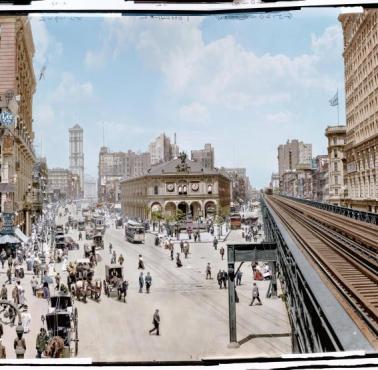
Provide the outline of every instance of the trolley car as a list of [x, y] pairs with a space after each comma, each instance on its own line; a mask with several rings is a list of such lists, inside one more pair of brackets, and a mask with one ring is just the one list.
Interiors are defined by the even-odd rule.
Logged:
[[125, 228], [125, 236], [127, 240], [131, 242], [135, 242], [144, 243], [145, 237], [145, 229], [144, 225], [141, 224], [131, 220], [130, 220], [126, 223]]

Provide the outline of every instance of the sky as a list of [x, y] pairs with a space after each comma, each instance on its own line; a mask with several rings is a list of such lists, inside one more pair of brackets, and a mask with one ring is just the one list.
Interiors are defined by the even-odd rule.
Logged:
[[273, 15], [269, 17], [257, 15], [232, 19], [222, 16], [194, 17], [182, 17], [178, 19], [163, 19], [140, 16], [73, 17], [35, 16], [31, 18], [32, 29], [35, 46], [34, 65], [37, 83], [33, 106], [36, 153], [47, 157], [49, 168], [69, 166], [69, 142], [68, 129], [78, 123], [84, 130], [85, 172], [97, 178], [98, 154], [103, 143], [113, 151], [147, 151], [149, 143], [163, 131], [172, 138], [176, 131], [178, 147], [188, 153], [209, 143], [215, 147], [215, 166], [246, 167], [252, 186], [260, 188], [268, 185], [272, 172], [277, 172], [277, 146], [295, 138], [313, 144], [313, 155], [326, 154], [327, 143], [324, 134], [326, 126], [338, 123], [337, 107], [330, 107], [329, 100], [339, 91], [340, 124], [345, 124], [344, 71], [342, 54], [343, 46], [342, 30], [338, 19], [339, 9], [313, 9]]

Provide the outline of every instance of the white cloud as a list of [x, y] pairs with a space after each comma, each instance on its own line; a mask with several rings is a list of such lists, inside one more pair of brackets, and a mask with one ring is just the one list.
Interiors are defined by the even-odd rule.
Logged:
[[311, 43], [312, 49], [318, 56], [322, 56], [327, 55], [331, 52], [331, 55], [335, 55], [334, 50], [339, 51], [342, 47], [343, 37], [341, 27], [335, 25], [329, 27], [325, 29], [324, 33], [319, 37], [314, 34], [311, 35]]
[[195, 102], [188, 105], [183, 106], [180, 108], [179, 115], [181, 120], [186, 122], [199, 123], [203, 123], [207, 122], [209, 117], [209, 113], [207, 109], [204, 105]]
[[38, 17], [34, 16], [30, 17], [30, 21], [32, 30], [33, 39], [35, 46], [35, 51], [34, 62], [37, 68], [40, 68], [47, 63], [51, 59], [58, 56], [62, 55], [63, 51], [63, 47], [62, 43], [58, 42], [49, 32], [44, 21], [43, 17]]
[[56, 102], [70, 102], [77, 101], [93, 96], [93, 87], [91, 82], [82, 82], [78, 81], [74, 75], [65, 71], [62, 75], [60, 83], [52, 94], [51, 99]]
[[283, 111], [282, 112], [270, 113], [266, 115], [266, 119], [270, 122], [275, 123], [286, 123], [290, 122], [293, 118], [293, 114], [291, 112]]
[[49, 125], [54, 123], [55, 117], [55, 112], [52, 106], [48, 104], [39, 104], [36, 106], [36, 110], [34, 114], [34, 119], [37, 125]]
[[340, 27], [336, 26], [328, 27], [321, 36], [312, 35], [309, 53], [292, 57], [281, 54], [272, 55], [268, 53], [258, 56], [238, 43], [234, 37], [230, 35], [205, 44], [200, 27], [202, 20], [192, 18], [187, 22], [178, 22], [170, 21], [155, 23], [133, 17], [126, 17], [122, 19], [108, 19], [104, 21], [103, 45], [96, 51], [88, 51], [86, 55], [86, 65], [96, 65], [103, 64], [105, 55], [110, 55], [115, 58], [132, 46], [138, 51], [143, 61], [152, 68], [158, 69], [164, 76], [171, 91], [176, 95], [187, 99], [200, 101], [204, 106], [216, 105], [239, 110], [248, 107], [290, 101], [292, 91], [303, 89], [316, 89], [328, 93], [336, 87], [335, 77], [321, 70], [322, 57], [326, 54], [339, 58], [341, 34]]

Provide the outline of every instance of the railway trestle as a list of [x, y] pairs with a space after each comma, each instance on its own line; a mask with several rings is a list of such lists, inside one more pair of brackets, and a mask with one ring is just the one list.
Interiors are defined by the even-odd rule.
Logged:
[[360, 350], [373, 351], [372, 347], [355, 323], [348, 315], [300, 250], [273, 209], [265, 201], [262, 196], [261, 201], [262, 212], [266, 242], [275, 243], [277, 247], [277, 272], [281, 285], [289, 316], [292, 333], [292, 353], [305, 353], [328, 352], [352, 350]]

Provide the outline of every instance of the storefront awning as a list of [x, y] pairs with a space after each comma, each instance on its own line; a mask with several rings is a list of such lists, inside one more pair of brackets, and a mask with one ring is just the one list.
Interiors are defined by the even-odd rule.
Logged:
[[19, 238], [21, 241], [25, 243], [29, 241], [29, 237], [26, 236], [20, 229], [16, 227], [15, 229], [14, 227], [14, 232], [15, 236]]

